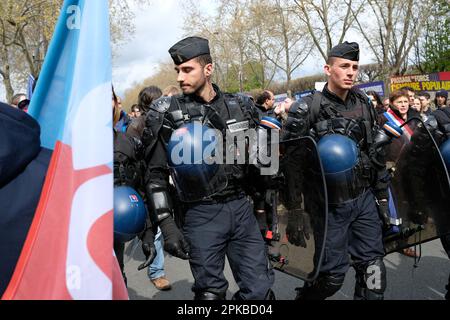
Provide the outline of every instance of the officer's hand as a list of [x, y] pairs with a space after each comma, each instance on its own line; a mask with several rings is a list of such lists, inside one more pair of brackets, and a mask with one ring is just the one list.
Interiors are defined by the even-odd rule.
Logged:
[[306, 249], [307, 245], [306, 240], [310, 240], [311, 225], [310, 227], [309, 217], [302, 209], [298, 209], [288, 211], [288, 223], [286, 229], [286, 235], [288, 239], [289, 243], [293, 244], [296, 246], [300, 246]]
[[382, 219], [383, 225], [383, 229], [387, 231], [391, 227], [390, 218], [389, 203], [387, 199], [382, 199], [377, 201], [378, 205], [378, 210], [381, 221]]
[[163, 220], [159, 225], [160, 228], [163, 234], [164, 240], [164, 250], [170, 254], [181, 259], [185, 260], [189, 259], [189, 255], [190, 249], [189, 245], [182, 234], [176, 226], [176, 225], [172, 218], [169, 217]]
[[146, 261], [138, 267], [138, 271], [148, 267], [153, 261], [157, 254], [156, 253], [156, 249], [153, 242], [143, 242], [142, 245], [142, 250], [146, 258]]

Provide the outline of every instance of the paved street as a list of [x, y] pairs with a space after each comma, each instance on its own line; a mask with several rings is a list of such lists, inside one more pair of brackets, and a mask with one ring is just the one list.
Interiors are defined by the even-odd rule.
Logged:
[[[418, 268], [414, 268], [414, 259], [395, 253], [388, 255], [385, 259], [388, 275], [388, 287], [386, 291], [385, 298], [389, 300], [443, 300], [445, 287], [450, 271], [450, 261], [447, 257], [439, 240], [427, 243], [422, 246], [422, 258], [419, 264]], [[188, 262], [166, 255], [165, 265], [166, 275], [172, 283], [172, 290], [163, 292], [156, 289], [149, 280], [145, 270], [138, 272], [137, 267], [143, 260], [143, 256], [139, 246], [127, 263], [125, 269], [128, 279], [128, 286], [130, 299], [135, 300], [155, 299], [160, 300], [191, 300], [193, 295], [190, 289], [193, 283], [193, 278], [190, 271]], [[276, 271], [276, 277], [273, 289], [278, 300], [292, 300], [295, 294], [294, 288], [302, 284], [301, 280], [295, 278]], [[351, 268], [347, 275], [343, 288], [331, 298], [337, 300], [349, 300], [353, 298], [354, 273]], [[238, 288], [233, 278], [227, 263], [225, 274], [230, 283], [227, 298], [228, 300]]]

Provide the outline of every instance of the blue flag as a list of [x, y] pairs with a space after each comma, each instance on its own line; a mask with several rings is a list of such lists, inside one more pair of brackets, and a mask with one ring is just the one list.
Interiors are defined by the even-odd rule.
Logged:
[[4, 295], [3, 299], [96, 299], [127, 299], [128, 295], [117, 260], [113, 254], [113, 175], [112, 171], [113, 151], [111, 61], [108, 0], [65, 0], [60, 15], [39, 79], [30, 107], [29, 112], [41, 125], [41, 142], [44, 147], [54, 150], [38, 206], [23, 249], [11, 281]]

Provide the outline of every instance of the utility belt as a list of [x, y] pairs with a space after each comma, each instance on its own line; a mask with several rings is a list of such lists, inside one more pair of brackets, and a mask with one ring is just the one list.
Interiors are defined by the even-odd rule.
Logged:
[[223, 204], [232, 201], [241, 199], [247, 197], [246, 193], [242, 190], [241, 190], [234, 193], [224, 195], [220, 195], [210, 196], [212, 197], [197, 202], [187, 203], [184, 205], [188, 208], [192, 208], [198, 205], [204, 205]]

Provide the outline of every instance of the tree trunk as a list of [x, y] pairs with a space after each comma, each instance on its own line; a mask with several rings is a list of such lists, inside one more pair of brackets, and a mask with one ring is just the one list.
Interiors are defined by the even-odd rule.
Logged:
[[12, 103], [12, 99], [14, 95], [14, 91], [11, 80], [10, 64], [9, 63], [8, 56], [7, 47], [3, 47], [1, 54], [1, 60], [3, 64], [3, 68], [1, 69], [0, 70], [0, 74], [2, 77], [6, 92], [6, 100], [8, 103]]

